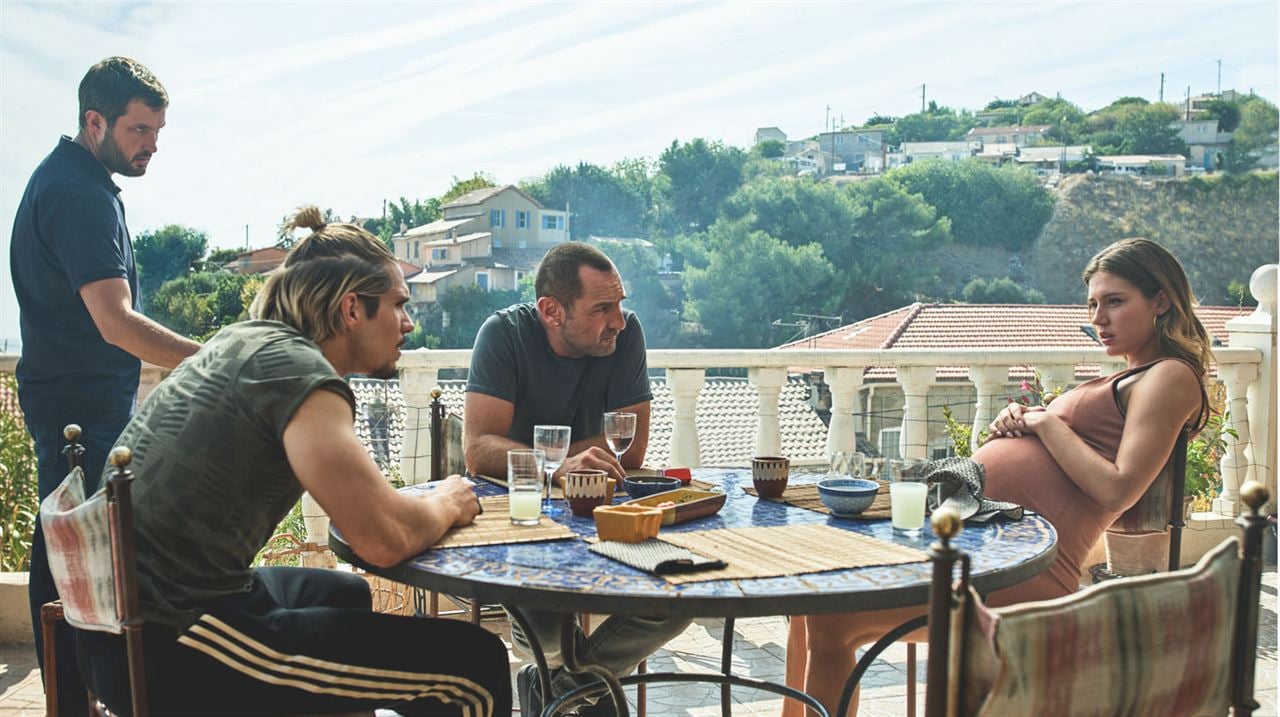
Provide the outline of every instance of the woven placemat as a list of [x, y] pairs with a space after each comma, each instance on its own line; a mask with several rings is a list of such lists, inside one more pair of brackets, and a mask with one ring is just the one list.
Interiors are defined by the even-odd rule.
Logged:
[[451, 529], [433, 548], [444, 548], [522, 543], [574, 538], [575, 534], [567, 527], [544, 516], [536, 526], [520, 526], [511, 524], [507, 496], [492, 496], [479, 499], [484, 511], [469, 525]]
[[[651, 477], [659, 475], [660, 471], [653, 469], [641, 468], [637, 469], [629, 469], [627, 473], [628, 477]], [[717, 484], [693, 478], [687, 487], [703, 490], [712, 490]], [[506, 487], [506, 481], [500, 478], [478, 475], [475, 477], [504, 488]], [[551, 498], [559, 500], [563, 499], [563, 494], [558, 479], [552, 485]], [[626, 493], [618, 489], [615, 494], [625, 500]]]
[[686, 548], [701, 555], [720, 559], [728, 564], [725, 569], [662, 576], [668, 583], [677, 584], [714, 580], [786, 576], [840, 569], [922, 562], [928, 559], [924, 552], [826, 525], [790, 526], [729, 528], [704, 531], [662, 533], [661, 540]]
[[[788, 485], [781, 497], [773, 500], [820, 513], [831, 514], [830, 510], [822, 503], [816, 484], [803, 484], [801, 485]], [[861, 520], [878, 520], [891, 518], [890, 499], [887, 482], [877, 481], [880, 487], [872, 504], [860, 514], [852, 516], [839, 516], [843, 518]], [[743, 487], [744, 491], [752, 495], [758, 495], [754, 487]]]

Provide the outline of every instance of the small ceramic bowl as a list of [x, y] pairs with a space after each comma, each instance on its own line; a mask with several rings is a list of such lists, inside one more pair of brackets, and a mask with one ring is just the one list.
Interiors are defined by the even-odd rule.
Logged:
[[821, 481], [817, 484], [821, 502], [837, 516], [850, 516], [860, 514], [873, 503], [879, 487], [876, 482], [862, 479], [842, 478], [834, 478]]
[[624, 479], [623, 483], [627, 493], [632, 499], [646, 497], [653, 494], [675, 490], [681, 487], [682, 483], [678, 478], [658, 476], [645, 476], [643, 477], [631, 477]]

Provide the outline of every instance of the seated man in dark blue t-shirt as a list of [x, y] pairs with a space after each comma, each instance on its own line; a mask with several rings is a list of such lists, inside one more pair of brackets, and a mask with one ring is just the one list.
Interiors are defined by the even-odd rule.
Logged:
[[[571, 450], [557, 473], [580, 468], [599, 468], [621, 480], [626, 469], [641, 466], [647, 448], [651, 395], [643, 334], [637, 316], [620, 308], [625, 294], [620, 276], [608, 257], [592, 246], [569, 241], [552, 249], [541, 261], [535, 281], [536, 303], [512, 306], [489, 317], [479, 331], [473, 349], [465, 406], [464, 445], [467, 466], [472, 472], [505, 476], [507, 450], [530, 447], [535, 424], [571, 425]], [[630, 673], [638, 663], [689, 626], [686, 618], [657, 619], [613, 616], [586, 638], [579, 630], [578, 654], [583, 662], [601, 665], [619, 676]], [[625, 411], [637, 414], [635, 440], [619, 462], [608, 449], [601, 429], [604, 412]], [[552, 612], [523, 610], [553, 666], [559, 663], [558, 615]], [[538, 693], [533, 665], [527, 665], [517, 677], [522, 714], [538, 714], [544, 701]], [[558, 694], [577, 685], [576, 678], [560, 668], [553, 673], [553, 691]], [[513, 638], [518, 647], [527, 648], [527, 640], [513, 622]], [[596, 679], [583, 675], [582, 682]]]

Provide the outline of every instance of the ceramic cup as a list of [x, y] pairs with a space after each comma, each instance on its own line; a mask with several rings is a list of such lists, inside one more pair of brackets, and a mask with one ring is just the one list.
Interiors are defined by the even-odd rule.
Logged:
[[789, 459], [784, 457], [766, 456], [752, 458], [752, 477], [754, 486], [760, 498], [776, 499], [782, 495], [787, 485], [789, 474]]
[[573, 514], [582, 517], [591, 517], [594, 507], [611, 504], [614, 490], [614, 481], [604, 470], [584, 469], [570, 472], [563, 478], [563, 488], [565, 497]]

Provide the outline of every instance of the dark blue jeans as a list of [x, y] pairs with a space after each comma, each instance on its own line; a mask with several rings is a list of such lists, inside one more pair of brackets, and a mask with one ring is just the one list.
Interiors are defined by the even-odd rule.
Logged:
[[[34, 441], [38, 463], [38, 490], [41, 501], [60, 485], [68, 473], [68, 463], [61, 450], [67, 444], [62, 432], [68, 423], [77, 423], [83, 431], [79, 442], [85, 447], [83, 466], [89, 495], [93, 492], [101, 475], [107, 456], [132, 415], [134, 405], [130, 402], [118, 410], [77, 411], [73, 409], [67, 411], [64, 418], [32, 420], [28, 411], [27, 427]], [[84, 715], [88, 713], [86, 689], [77, 666], [75, 637], [72, 628], [64, 622], [57, 625], [55, 633], [59, 708], [63, 716]], [[41, 605], [59, 598], [48, 567], [46, 548], [40, 523], [37, 517], [33, 538], [29, 584], [29, 596], [37, 659], [43, 672], [43, 639], [40, 620]]]

